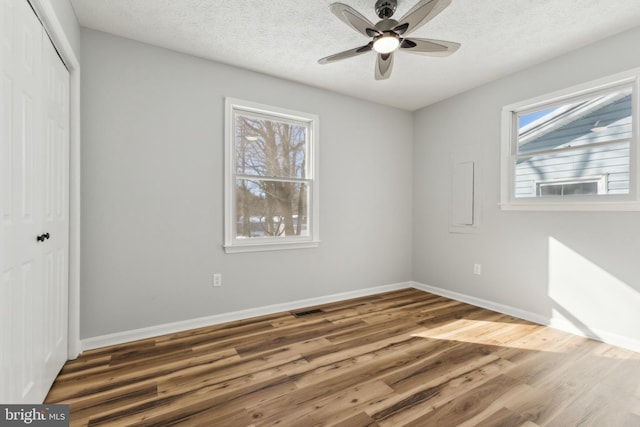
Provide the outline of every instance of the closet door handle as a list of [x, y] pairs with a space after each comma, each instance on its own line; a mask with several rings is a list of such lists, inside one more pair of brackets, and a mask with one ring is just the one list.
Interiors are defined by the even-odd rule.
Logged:
[[51, 237], [49, 233], [45, 233], [38, 236], [37, 236], [36, 240], [39, 242], [43, 242]]

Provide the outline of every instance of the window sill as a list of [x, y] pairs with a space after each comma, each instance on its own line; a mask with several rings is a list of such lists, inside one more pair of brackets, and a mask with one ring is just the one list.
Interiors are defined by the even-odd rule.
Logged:
[[307, 241], [303, 242], [287, 242], [265, 243], [238, 244], [234, 245], [225, 245], [224, 248], [226, 254], [237, 253], [260, 252], [268, 251], [291, 250], [313, 248], [319, 247], [320, 243], [319, 241]]

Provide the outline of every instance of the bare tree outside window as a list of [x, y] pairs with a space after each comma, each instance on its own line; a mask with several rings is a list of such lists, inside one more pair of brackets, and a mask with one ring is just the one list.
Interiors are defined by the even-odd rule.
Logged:
[[307, 152], [308, 130], [306, 125], [286, 121], [272, 120], [257, 115], [236, 113], [234, 121], [235, 129], [235, 174], [236, 178], [235, 209], [236, 238], [276, 237], [285, 236], [307, 236], [309, 231], [308, 220], [308, 205]]

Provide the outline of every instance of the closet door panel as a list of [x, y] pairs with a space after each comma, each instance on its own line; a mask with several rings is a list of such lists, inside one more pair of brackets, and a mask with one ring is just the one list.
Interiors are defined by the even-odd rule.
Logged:
[[2, 98], [0, 116], [0, 373], [0, 403], [41, 403], [66, 358], [67, 348], [68, 202], [68, 74], [36, 16], [26, 0], [0, 0], [0, 89]]
[[69, 169], [69, 74], [48, 39], [43, 44], [44, 80], [44, 115], [45, 125], [42, 169], [44, 174], [43, 189], [43, 228], [49, 237], [41, 245], [45, 262], [44, 289], [44, 309], [47, 319], [44, 344], [45, 385], [48, 390], [67, 357], [68, 304], [68, 245], [69, 223], [68, 209]]

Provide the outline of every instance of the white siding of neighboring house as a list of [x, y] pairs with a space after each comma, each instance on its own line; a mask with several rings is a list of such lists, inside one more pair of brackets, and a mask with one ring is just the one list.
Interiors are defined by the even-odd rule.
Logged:
[[[588, 114], [552, 132], [545, 134], [519, 148], [521, 153], [549, 150], [562, 147], [583, 145], [614, 140], [622, 140], [614, 145], [587, 147], [579, 150], [537, 156], [520, 160], [516, 166], [516, 197], [535, 197], [536, 182], [577, 177], [606, 176], [607, 194], [621, 194], [628, 193], [629, 185], [629, 139], [631, 138], [632, 124], [630, 113], [631, 109], [631, 96], [627, 96], [615, 102]], [[606, 126], [606, 130], [595, 132], [591, 131], [597, 121], [600, 126]]]

